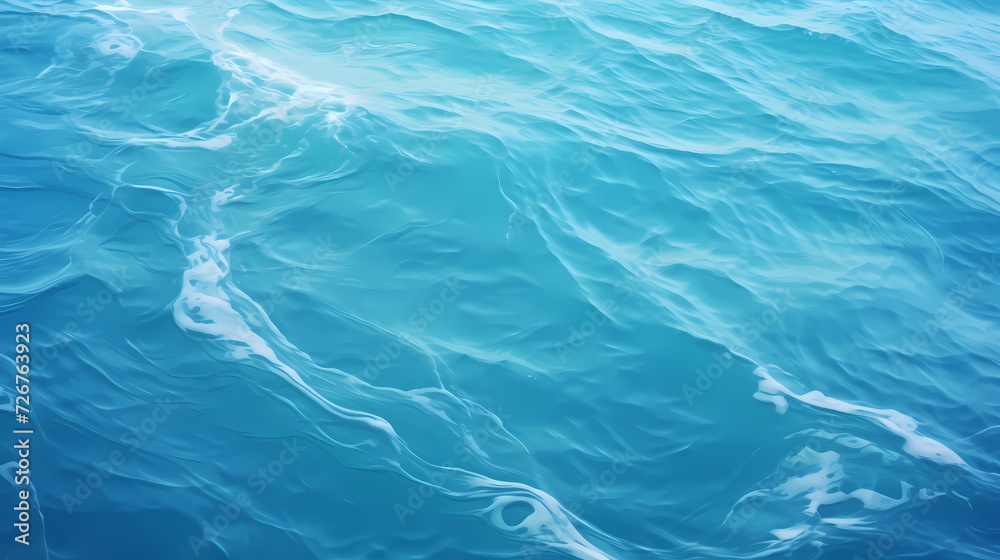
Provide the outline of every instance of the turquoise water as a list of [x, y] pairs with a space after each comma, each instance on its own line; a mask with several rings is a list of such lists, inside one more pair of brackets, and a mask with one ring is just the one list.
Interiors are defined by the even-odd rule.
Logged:
[[1, 553], [16, 558], [86, 559], [431, 558], [731, 559], [736, 558], [1000, 558], [1000, 274], [1000, 9], [975, 1], [494, 2], [130, 2], [7, 2], [0, 13], [0, 272], [4, 431], [15, 424], [15, 324], [31, 324], [31, 545], [15, 543], [15, 436], [0, 447]]

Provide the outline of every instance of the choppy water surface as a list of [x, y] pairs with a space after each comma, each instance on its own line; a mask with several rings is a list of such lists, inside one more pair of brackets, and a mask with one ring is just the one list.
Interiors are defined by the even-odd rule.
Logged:
[[[508, 2], [130, 2], [13, 2], [3, 6], [0, 150], [2, 333], [25, 321], [32, 324], [35, 518], [30, 549], [16, 548], [6, 512], [1, 551], [33, 558], [582, 558], [914, 558], [993, 559], [1000, 556], [1000, 274], [1000, 10], [987, 1]], [[3, 380], [5, 417], [13, 413], [12, 341]], [[4, 443], [5, 477], [16, 457]]]

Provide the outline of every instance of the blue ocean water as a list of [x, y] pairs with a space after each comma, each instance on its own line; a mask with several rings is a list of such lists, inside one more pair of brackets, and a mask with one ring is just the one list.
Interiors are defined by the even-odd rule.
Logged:
[[16, 429], [15, 325], [30, 324], [31, 545], [18, 544], [16, 436], [0, 437], [0, 553], [11, 558], [91, 559], [352, 559], [578, 558], [582, 559], [897, 558], [994, 559], [1000, 557], [1000, 27], [999, 5], [971, 0], [496, 1], [204, 1], [14, 2], [0, 9], [0, 326], [4, 431]]

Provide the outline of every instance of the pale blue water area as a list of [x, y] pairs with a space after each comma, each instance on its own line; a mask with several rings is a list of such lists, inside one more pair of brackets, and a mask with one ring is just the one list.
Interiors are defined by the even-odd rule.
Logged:
[[552, 2], [164, 2], [5, 2], [0, 13], [0, 338], [3, 433], [15, 428], [15, 324], [31, 326], [31, 545], [17, 544], [14, 435], [1, 440], [0, 554], [19, 559], [543, 559], [930, 558], [995, 560], [1000, 554], [1000, 6], [989, 1], [859, 0]]

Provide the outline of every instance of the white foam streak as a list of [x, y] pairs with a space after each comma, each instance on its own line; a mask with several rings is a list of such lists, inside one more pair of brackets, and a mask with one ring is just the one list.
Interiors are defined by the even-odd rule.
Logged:
[[174, 303], [174, 316], [177, 323], [182, 329], [207, 335], [228, 344], [230, 356], [240, 360], [247, 360], [254, 356], [260, 356], [272, 365], [273, 369], [328, 411], [342, 418], [361, 422], [372, 428], [396, 438], [396, 433], [390, 424], [383, 419], [366, 413], [345, 409], [331, 402], [316, 391], [291, 367], [280, 360], [266, 340], [255, 332], [253, 327], [262, 325], [250, 325], [234, 307], [229, 293], [233, 293], [242, 301], [250, 301], [247, 297], [228, 281], [229, 266], [224, 254], [229, 247], [229, 241], [217, 238], [215, 233], [195, 241], [196, 250], [188, 256], [190, 268], [184, 272], [181, 295]]
[[904, 440], [903, 450], [914, 457], [923, 458], [942, 464], [965, 465], [966, 463], [953, 451], [940, 442], [917, 433], [917, 424], [911, 417], [891, 409], [879, 409], [851, 404], [825, 395], [819, 391], [812, 391], [799, 395], [789, 389], [774, 379], [765, 367], [758, 367], [754, 372], [762, 378], [758, 383], [758, 391], [754, 396], [759, 400], [775, 404], [781, 414], [787, 407], [786, 397], [815, 408], [863, 417], [887, 429]]

